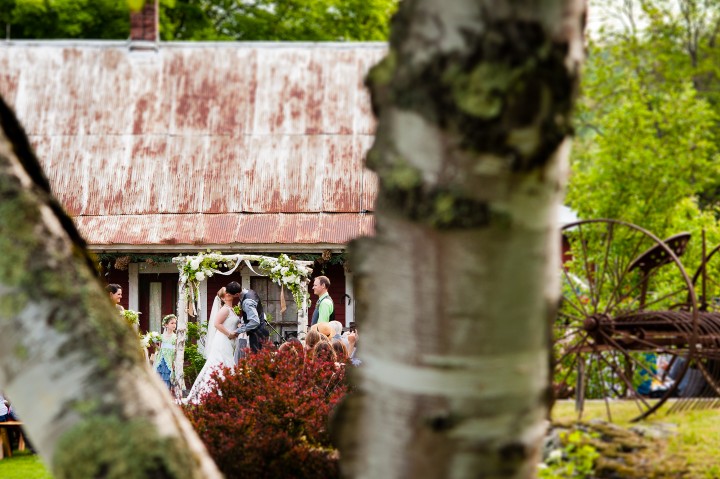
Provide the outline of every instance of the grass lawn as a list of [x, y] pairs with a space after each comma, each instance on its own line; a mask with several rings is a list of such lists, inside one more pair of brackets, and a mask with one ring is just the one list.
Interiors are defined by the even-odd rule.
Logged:
[[7, 479], [52, 479], [52, 476], [37, 455], [31, 454], [27, 451], [21, 452], [15, 451], [12, 457], [0, 460], [0, 478]]
[[[693, 410], [667, 415], [662, 409], [643, 422], [631, 424], [630, 420], [637, 415], [637, 408], [634, 402], [614, 401], [611, 406], [614, 424], [627, 428], [637, 425], [672, 424], [676, 433], [669, 436], [662, 454], [683, 458], [687, 464], [688, 474], [683, 476], [689, 479], [720, 479], [720, 462], [717, 458], [717, 446], [720, 442], [720, 409], [707, 409]], [[13, 457], [0, 460], [0, 479], [53, 479], [51, 475], [37, 455], [26, 452], [14, 452]], [[570, 401], [558, 401], [552, 411], [553, 422], [568, 424], [577, 421], [577, 414], [574, 410], [574, 403]], [[586, 401], [582, 421], [587, 422], [594, 419], [607, 420], [605, 403], [601, 401]], [[659, 456], [659, 463], [664, 459]]]
[[[638, 414], [637, 405], [631, 401], [613, 401], [610, 406], [614, 424], [625, 427], [665, 424], [674, 425], [675, 434], [669, 435], [665, 454], [685, 458], [689, 472], [688, 478], [697, 479], [720, 479], [720, 461], [717, 457], [720, 440], [720, 409], [699, 409], [670, 414], [665, 413], [670, 402], [646, 420], [638, 423], [631, 423], [630, 420]], [[577, 414], [574, 410], [574, 401], [559, 401], [554, 407], [552, 413], [553, 421], [565, 424], [577, 420]], [[607, 420], [605, 401], [586, 401], [582, 421], [587, 422], [594, 419]]]

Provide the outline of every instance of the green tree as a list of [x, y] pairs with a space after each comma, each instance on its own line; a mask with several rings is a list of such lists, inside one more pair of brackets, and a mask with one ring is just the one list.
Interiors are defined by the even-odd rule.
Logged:
[[6, 35], [16, 39], [70, 39], [74, 38], [97, 39], [126, 39], [129, 33], [129, 9], [125, 1], [108, 0], [0, 0], [0, 22], [4, 28]]
[[716, 44], [719, 7], [709, 2], [682, 0], [675, 1], [656, 0], [652, 1], [622, 2], [622, 9], [616, 10], [613, 3], [599, 3], [594, 6], [604, 11], [604, 16], [621, 20], [598, 30], [589, 46], [589, 58], [583, 80], [583, 97], [579, 105], [578, 135], [573, 154], [573, 173], [569, 182], [568, 203], [584, 218], [610, 217], [636, 223], [661, 236], [675, 233], [682, 225], [696, 233], [701, 228], [715, 228], [719, 180], [718, 144], [720, 140], [716, 132], [720, 107], [717, 100], [720, 84], [713, 59], [720, 53]]
[[[387, 39], [390, 19], [397, 7], [398, 0], [259, 0], [251, 3], [238, 0], [160, 0], [160, 37], [164, 41], [178, 40], [203, 41], [220, 40], [311, 41], [383, 41]], [[0, 21], [12, 39], [126, 39], [129, 35], [129, 10], [142, 7], [144, 0], [0, 0]]]
[[249, 2], [238, 0], [205, 0], [198, 2], [186, 0], [176, 0], [174, 7], [165, 9], [163, 38], [183, 40], [299, 41], [383, 41], [387, 39], [389, 28], [389, 19], [396, 9], [398, 0], [260, 0]]

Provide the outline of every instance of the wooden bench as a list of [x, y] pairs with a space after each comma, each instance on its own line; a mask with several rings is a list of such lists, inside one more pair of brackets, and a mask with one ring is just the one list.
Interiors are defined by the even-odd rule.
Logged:
[[12, 445], [10, 440], [9, 429], [14, 427], [18, 428], [19, 436], [18, 447], [18, 451], [25, 451], [25, 442], [22, 430], [23, 423], [20, 421], [7, 421], [5, 422], [0, 422], [0, 459], [7, 457], [12, 457]]

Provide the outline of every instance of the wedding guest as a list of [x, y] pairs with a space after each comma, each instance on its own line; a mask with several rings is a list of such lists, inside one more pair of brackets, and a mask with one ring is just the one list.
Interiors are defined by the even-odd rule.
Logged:
[[[15, 413], [9, 401], [4, 395], [4, 393], [0, 392], [0, 422], [15, 421], [19, 421], [19, 419]], [[20, 438], [22, 434], [20, 430], [16, 428], [9, 428], [8, 432], [11, 449], [16, 449], [18, 446]], [[26, 439], [26, 446], [32, 451], [34, 451], [32, 445]]]
[[337, 355], [332, 345], [329, 341], [322, 341], [317, 343], [313, 349], [312, 354], [312, 360], [319, 360], [332, 363], [337, 363], [338, 361]]
[[334, 333], [334, 331], [330, 323], [317, 323], [315, 326], [319, 332], [325, 336], [329, 339], [333, 337]]
[[14, 413], [11, 406], [9, 401], [7, 400], [2, 392], [0, 392], [0, 422], [13, 421], [18, 420]]
[[346, 337], [343, 337], [343, 324], [339, 321], [334, 320], [329, 323], [332, 328], [334, 334], [330, 338], [334, 340], [336, 339], [342, 341], [347, 349], [349, 347], [349, 343]]
[[280, 345], [278, 349], [278, 353], [284, 353], [293, 355], [296, 359], [300, 359], [304, 357], [304, 349], [302, 343], [296, 338], [292, 338]]
[[352, 365], [357, 366], [361, 365], [361, 360], [356, 357], [357, 346], [358, 334], [356, 330], [354, 330], [347, 335], [347, 339], [351, 347], [348, 349], [350, 361]]
[[162, 325], [163, 329], [161, 345], [155, 354], [154, 368], [164, 381], [168, 388], [171, 388], [174, 377], [174, 367], [176, 336], [175, 332], [177, 325], [177, 317], [173, 314], [168, 314], [162, 320]]
[[121, 313], [125, 310], [120, 304], [123, 294], [122, 287], [118, 284], [113, 283], [107, 285], [106, 289], [112, 302]]
[[338, 363], [344, 364], [348, 361], [349, 357], [347, 352], [347, 348], [341, 339], [332, 339], [332, 346], [336, 353]]
[[307, 334], [305, 340], [305, 348], [309, 351], [313, 349], [318, 342], [322, 341], [327, 340], [327, 337], [321, 333], [316, 329], [310, 329]]

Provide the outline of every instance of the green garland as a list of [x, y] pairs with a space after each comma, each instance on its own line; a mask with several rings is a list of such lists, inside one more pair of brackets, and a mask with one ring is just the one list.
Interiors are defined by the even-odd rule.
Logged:
[[297, 260], [308, 261], [312, 261], [321, 265], [344, 265], [347, 260], [347, 253], [343, 252], [341, 253], [333, 253], [328, 260], [323, 258], [323, 254], [296, 254], [290, 255], [291, 259]]

